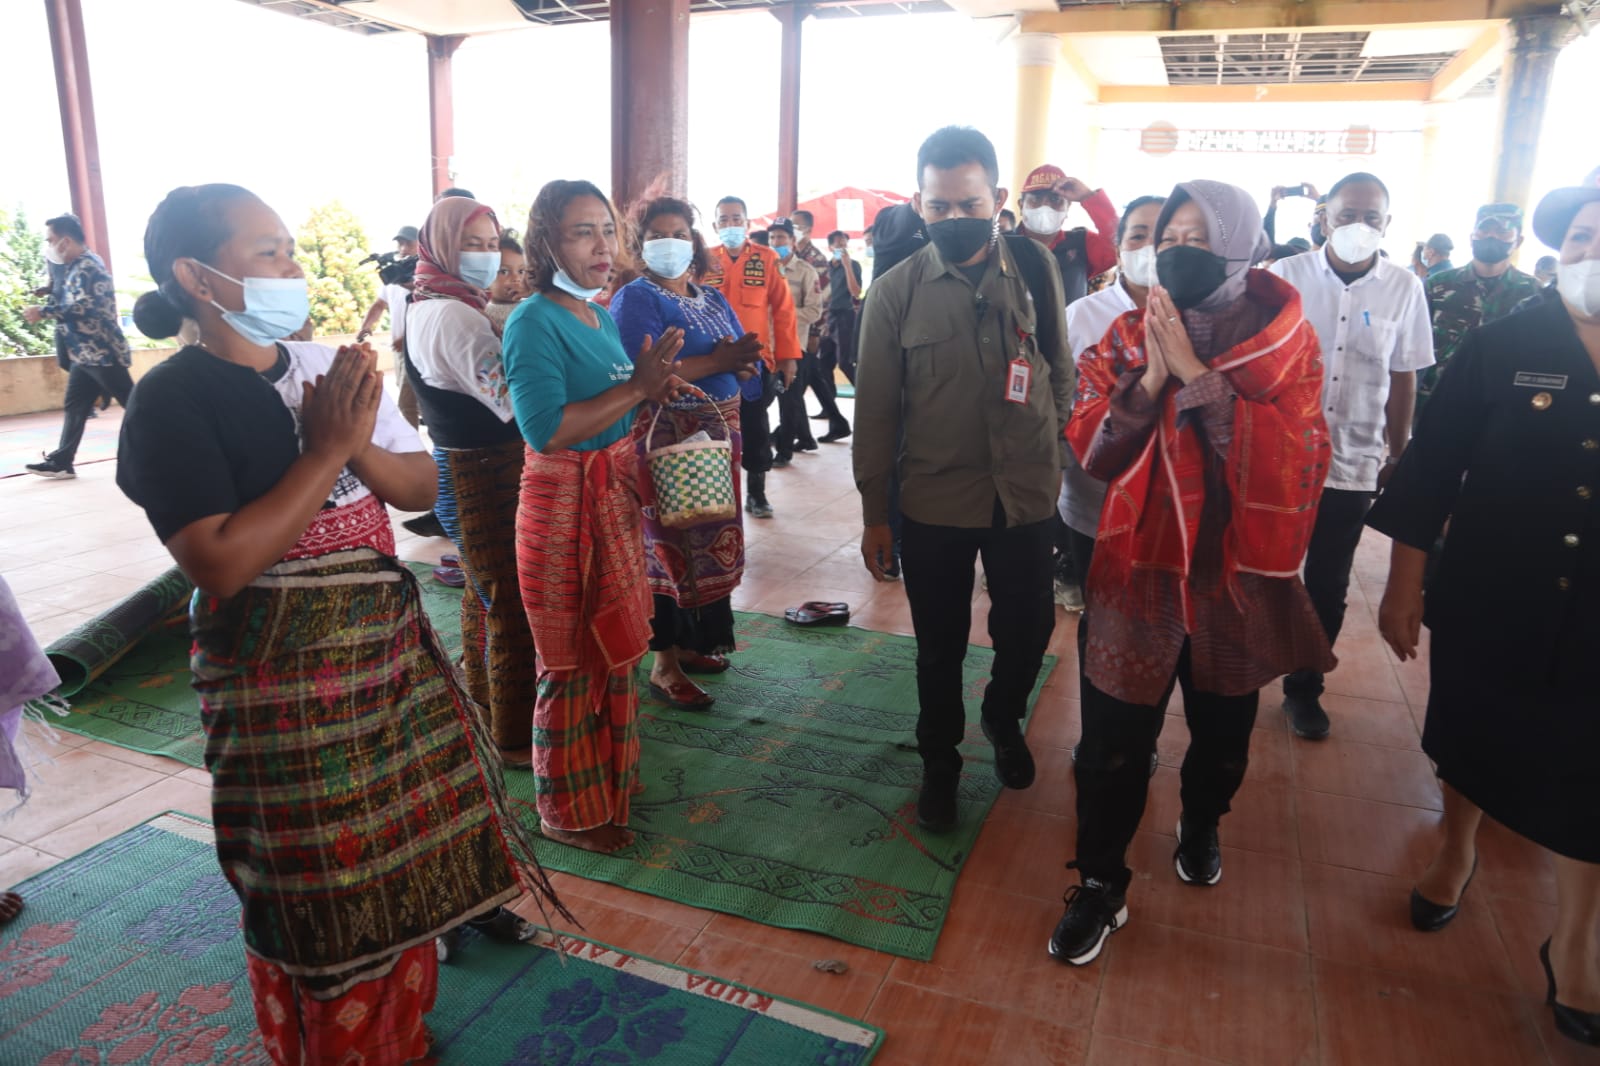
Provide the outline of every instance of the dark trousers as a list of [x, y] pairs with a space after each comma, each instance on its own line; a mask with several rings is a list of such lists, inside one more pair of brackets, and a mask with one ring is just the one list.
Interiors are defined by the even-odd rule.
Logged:
[[81, 441], [87, 419], [101, 396], [109, 394], [125, 407], [134, 384], [127, 367], [119, 365], [99, 365], [73, 364], [69, 376], [64, 405], [64, 420], [58, 449], [49, 455], [49, 459], [59, 464], [72, 465]]
[[[856, 312], [854, 307], [842, 310], [829, 310], [827, 314], [828, 322], [828, 339], [833, 342], [831, 354], [824, 356], [823, 363], [831, 386], [833, 380], [832, 372], [835, 367], [843, 372], [853, 386], [855, 382], [857, 359], [856, 334]], [[830, 358], [834, 365], [829, 365]]]
[[[833, 343], [827, 337], [820, 342], [819, 353], [809, 353], [802, 362], [802, 371], [805, 383], [815, 395], [823, 414], [827, 416], [830, 429], [849, 429], [849, 424], [838, 407], [836, 386], [832, 370], [837, 366]], [[828, 362], [826, 366], [822, 352], [826, 352]]]
[[1078, 585], [1080, 589], [1087, 589], [1089, 572], [1096, 542], [1096, 538], [1066, 526], [1065, 539], [1065, 548], [1068, 559], [1067, 568], [1070, 583]]
[[763, 370], [763, 393], [757, 401], [741, 397], [740, 412], [742, 439], [741, 465], [746, 472], [746, 496], [751, 499], [765, 501], [765, 475], [771, 470], [773, 462], [769, 408], [776, 394], [777, 374]]
[[981, 713], [992, 721], [1022, 720], [1056, 621], [1051, 584], [1052, 522], [1044, 521], [1006, 529], [1004, 511], [997, 498], [990, 528], [965, 528], [930, 525], [902, 517], [901, 562], [917, 645], [917, 679], [920, 709], [916, 736], [925, 767], [959, 769], [963, 762], [957, 749], [965, 733], [962, 669], [970, 631], [975, 562], [981, 555], [992, 605], [987, 623], [995, 655]]
[[[1304, 581], [1312, 603], [1331, 645], [1337, 640], [1346, 613], [1347, 595], [1354, 558], [1363, 532], [1365, 517], [1374, 499], [1374, 493], [1346, 490], [1324, 489], [1304, 566]], [[1287, 676], [1284, 682], [1284, 693], [1316, 697], [1324, 692], [1324, 674], [1309, 670], [1299, 670]]]
[[[1197, 827], [1214, 825], [1226, 814], [1247, 770], [1250, 736], [1257, 712], [1259, 692], [1232, 697], [1197, 691], [1192, 684], [1189, 646], [1186, 642], [1172, 680], [1158, 705], [1143, 706], [1123, 701], [1099, 690], [1086, 676], [1081, 681], [1082, 735], [1074, 768], [1078, 825], [1076, 867], [1084, 878], [1093, 877], [1125, 890], [1131, 879], [1125, 855], [1145, 811], [1150, 778], [1148, 764], [1165, 720], [1165, 707], [1174, 682], [1182, 686], [1185, 717], [1192, 738], [1181, 771], [1181, 797], [1184, 820]], [[1093, 619], [1080, 620], [1081, 634]]]
[[815, 356], [806, 356], [801, 362], [793, 384], [777, 397], [779, 421], [772, 435], [773, 446], [779, 458], [791, 459], [797, 444], [815, 448], [816, 444], [805, 406], [804, 393], [806, 382], [807, 362], [815, 363]]

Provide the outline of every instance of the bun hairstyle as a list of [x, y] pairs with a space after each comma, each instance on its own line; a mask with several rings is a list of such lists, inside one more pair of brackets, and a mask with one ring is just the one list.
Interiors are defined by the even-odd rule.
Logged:
[[642, 259], [642, 245], [650, 224], [657, 218], [670, 215], [684, 218], [688, 224], [694, 249], [691, 267], [692, 277], [697, 280], [704, 275], [710, 266], [710, 258], [701, 234], [697, 227], [698, 218], [696, 209], [687, 201], [673, 196], [657, 196], [637, 202], [632, 211], [629, 251], [638, 259]]
[[194, 300], [174, 277], [174, 262], [181, 258], [194, 258], [206, 264], [233, 234], [225, 216], [229, 207], [240, 200], [254, 198], [254, 194], [237, 185], [217, 183], [173, 189], [151, 215], [144, 238], [144, 253], [157, 289], [139, 296], [132, 313], [136, 327], [147, 337], [160, 340], [178, 335], [185, 320], [195, 317]]
[[551, 291], [555, 274], [558, 268], [552, 257], [552, 251], [561, 241], [560, 226], [566, 210], [574, 200], [584, 196], [593, 196], [603, 203], [618, 230], [619, 256], [613, 274], [614, 279], [621, 276], [631, 266], [627, 251], [631, 244], [628, 234], [624, 232], [625, 224], [606, 195], [594, 183], [583, 180], [556, 180], [548, 183], [541, 189], [530, 211], [525, 232], [525, 247], [533, 287], [541, 293]]

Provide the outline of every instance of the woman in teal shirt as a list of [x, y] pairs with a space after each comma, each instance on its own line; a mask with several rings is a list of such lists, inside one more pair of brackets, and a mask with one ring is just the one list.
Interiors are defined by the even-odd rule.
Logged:
[[645, 338], [636, 360], [629, 361], [610, 315], [591, 301], [609, 281], [621, 255], [614, 210], [602, 191], [587, 181], [554, 181], [542, 189], [529, 215], [525, 247], [537, 293], [514, 310], [503, 331], [503, 359], [515, 416], [527, 444], [517, 519], [518, 577], [536, 648], [538, 685], [532, 741], [537, 808], [546, 837], [590, 850], [610, 853], [633, 843], [626, 827], [638, 763], [636, 664], [648, 651], [652, 603], [646, 578], [631, 426], [636, 407], [647, 401], [666, 403], [684, 386], [671, 372], [684, 335], [672, 328], [659, 339]]

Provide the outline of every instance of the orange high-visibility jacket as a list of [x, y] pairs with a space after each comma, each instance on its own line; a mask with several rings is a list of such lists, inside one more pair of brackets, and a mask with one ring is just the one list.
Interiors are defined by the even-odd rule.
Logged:
[[747, 241], [740, 249], [736, 261], [720, 243], [709, 249], [710, 267], [700, 283], [721, 290], [745, 330], [757, 335], [762, 345], [763, 357], [769, 368], [776, 369], [776, 362], [799, 359], [802, 353], [798, 344], [796, 314], [790, 289], [777, 256], [771, 249]]

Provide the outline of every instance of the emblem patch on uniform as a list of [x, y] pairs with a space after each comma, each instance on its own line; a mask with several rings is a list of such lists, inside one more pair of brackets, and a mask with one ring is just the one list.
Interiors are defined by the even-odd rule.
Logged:
[[744, 286], [759, 287], [766, 285], [766, 270], [764, 261], [757, 255], [751, 255], [743, 266], [743, 282]]
[[1514, 386], [1547, 389], [1566, 389], [1568, 381], [1568, 376], [1525, 372], [1517, 372], [1514, 378]]

